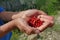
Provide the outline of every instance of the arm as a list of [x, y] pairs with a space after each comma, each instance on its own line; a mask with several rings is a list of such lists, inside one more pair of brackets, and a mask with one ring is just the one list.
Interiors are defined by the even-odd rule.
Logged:
[[11, 21], [1, 26], [0, 27], [0, 37], [1, 37], [7, 33], [15, 28], [16, 28], [15, 25], [14, 21], [15, 20]]
[[28, 34], [32, 34], [31, 33], [33, 30], [33, 28], [27, 25], [26, 21], [24, 19], [20, 18], [13, 20], [5, 24], [0, 27], [0, 37], [4, 36], [5, 34], [14, 29], [17, 28], [22, 31]]
[[[0, 14], [0, 18], [1, 18], [6, 21], [8, 21], [14, 19], [19, 18], [19, 17], [27, 13], [27, 15], [30, 15], [35, 14], [37, 12], [40, 14], [44, 15], [48, 15], [46, 13], [40, 10], [33, 9], [31, 10], [32, 9], [24, 11], [18, 12], [6, 12], [8, 11], [2, 12]], [[29, 14], [29, 13], [30, 13], [31, 14]], [[23, 13], [24, 13], [24, 14], [23, 14]]]
[[12, 20], [12, 16], [18, 13], [19, 12], [10, 12], [4, 11], [6, 12], [1, 12], [0, 14], [0, 18], [4, 20], [5, 21], [7, 21]]

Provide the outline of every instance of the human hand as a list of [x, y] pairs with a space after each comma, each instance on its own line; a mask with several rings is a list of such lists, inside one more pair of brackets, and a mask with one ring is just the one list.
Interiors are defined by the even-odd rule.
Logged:
[[[33, 9], [32, 10], [26, 10], [26, 11], [19, 12], [19, 13], [13, 16], [12, 16], [12, 19], [16, 19], [19, 18], [19, 17], [23, 19], [23, 21], [22, 20], [20, 20], [21, 22], [20, 23], [22, 23], [21, 28], [24, 25], [23, 29], [25, 27], [29, 27], [27, 29], [25, 28], [25, 30], [27, 30], [27, 29], [31, 29], [30, 31], [26, 31], [27, 32], [27, 34], [31, 34], [31, 33], [39, 33], [39, 30], [42, 31], [48, 27], [48, 25], [51, 26], [50, 24], [54, 24], [50, 22], [54, 20], [52, 20], [53, 18], [52, 16], [51, 19], [47, 19], [50, 18], [49, 16], [44, 12], [39, 10]], [[37, 13], [37, 15], [41, 15], [41, 18], [40, 18], [42, 21], [45, 21], [44, 24], [38, 28], [34, 28], [34, 27], [32, 27], [27, 24], [27, 20], [29, 20], [29, 17], [31, 17], [33, 15]], [[51, 20], [51, 21], [48, 20]], [[42, 15], [44, 15], [42, 16]], [[25, 21], [23, 22], [23, 21]], [[24, 22], [26, 22], [24, 23]], [[46, 17], [47, 16], [47, 17]], [[38, 30], [37, 30], [38, 29]]]
[[39, 15], [38, 18], [42, 21], [44, 21], [44, 23], [39, 27], [36, 28], [40, 30], [40, 32], [41, 32], [47, 28], [50, 27], [52, 27], [54, 23], [54, 19], [53, 16], [45, 15]]
[[[27, 24], [27, 20], [32, 15], [36, 14], [37, 13], [41, 15], [42, 14], [42, 15], [46, 15], [46, 13], [42, 11], [39, 10], [33, 9], [32, 10], [30, 9], [30, 10], [23, 11], [18, 13], [19, 13], [13, 16], [12, 16], [12, 19], [23, 18], [26, 23], [26, 25], [24, 24], [24, 22], [21, 21], [21, 23], [23, 23], [22, 26], [24, 25], [25, 27], [28, 27], [26, 25], [28, 25], [30, 28], [27, 29], [30, 29], [31, 28], [31, 30], [33, 30], [33, 32], [32, 33], [39, 33], [39, 30], [37, 30], [36, 28], [30, 26]], [[29, 34], [29, 31], [28, 31]], [[31, 33], [30, 34], [31, 34]]]
[[32, 34], [38, 34], [40, 31], [35, 28], [28, 25], [26, 20], [22, 18], [17, 18], [19, 19], [15, 19], [15, 24], [17, 28], [23, 32], [24, 32], [29, 35]]
[[29, 16], [33, 15], [37, 13], [41, 15], [48, 15], [46, 13], [40, 10], [34, 9], [30, 9], [28, 10], [19, 12], [18, 14], [12, 16], [12, 19], [21, 18], [19, 17], [24, 18], [25, 18]]

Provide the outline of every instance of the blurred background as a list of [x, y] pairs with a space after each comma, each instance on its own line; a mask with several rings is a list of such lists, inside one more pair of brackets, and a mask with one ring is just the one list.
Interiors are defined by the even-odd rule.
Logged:
[[54, 19], [55, 23], [54, 26], [50, 28], [47, 29], [43, 32], [38, 35], [37, 34], [29, 35], [29, 36], [22, 32], [17, 29], [12, 31], [13, 33], [12, 38], [11, 36], [11, 40], [60, 40], [60, 0], [0, 0], [0, 6], [4, 7], [6, 11], [21, 11], [31, 9], [37, 9], [42, 10], [48, 14], [49, 15], [54, 16], [55, 20]]

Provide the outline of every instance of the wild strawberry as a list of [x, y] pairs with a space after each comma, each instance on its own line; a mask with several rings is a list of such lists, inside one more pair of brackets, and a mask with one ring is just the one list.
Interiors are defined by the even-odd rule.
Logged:
[[28, 24], [32, 27], [38, 27], [42, 25], [43, 23], [43, 21], [39, 20], [41, 19], [38, 19], [36, 15], [34, 16], [30, 16], [32, 17], [28, 20]]

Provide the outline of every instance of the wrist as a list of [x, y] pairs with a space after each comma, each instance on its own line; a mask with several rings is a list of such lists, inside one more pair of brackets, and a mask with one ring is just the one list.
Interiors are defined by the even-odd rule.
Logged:
[[16, 26], [16, 19], [12, 21], [13, 26]]
[[8, 21], [12, 20], [12, 16], [17, 14], [19, 12], [9, 12], [5, 11], [0, 13], [0, 18], [4, 20], [4, 21]]
[[24, 11], [20, 11], [22, 12], [18, 12], [12, 16], [12, 19], [22, 18], [23, 15], [24, 17]]
[[13, 16], [12, 14], [11, 19], [16, 19], [15, 16], [20, 12], [13, 12]]

